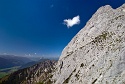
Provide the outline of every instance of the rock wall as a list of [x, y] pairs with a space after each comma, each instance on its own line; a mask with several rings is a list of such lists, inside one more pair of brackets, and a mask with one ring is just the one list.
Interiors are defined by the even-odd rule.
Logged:
[[125, 84], [125, 10], [125, 4], [122, 5], [122, 6], [116, 9], [113, 9], [111, 6], [107, 5], [100, 8], [97, 11], [87, 23], [85, 27], [78, 32], [78, 33], [64, 49], [55, 69], [52, 80], [53, 80], [54, 84], [67, 84], [65, 83], [72, 84]]

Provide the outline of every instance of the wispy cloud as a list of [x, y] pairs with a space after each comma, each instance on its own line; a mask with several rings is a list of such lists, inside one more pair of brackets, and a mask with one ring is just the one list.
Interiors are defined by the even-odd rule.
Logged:
[[76, 16], [71, 19], [65, 19], [64, 21], [64, 25], [67, 25], [68, 28], [73, 26], [77, 24], [80, 24], [80, 16], [78, 16], [80, 15]]

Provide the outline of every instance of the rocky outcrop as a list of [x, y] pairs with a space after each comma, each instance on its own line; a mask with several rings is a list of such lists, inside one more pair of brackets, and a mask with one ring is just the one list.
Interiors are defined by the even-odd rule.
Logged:
[[64, 49], [60, 58], [55, 69], [52, 80], [53, 80], [54, 84], [66, 84], [64, 83], [73, 84], [125, 84], [125, 4], [120, 7], [116, 9], [113, 9], [111, 6], [107, 5], [100, 8], [97, 11], [87, 23], [85, 27], [78, 32], [78, 33]]
[[51, 84], [51, 80], [49, 79], [53, 76], [52, 75], [51, 73], [54, 67], [54, 64], [57, 62], [53, 60], [47, 60], [42, 62], [41, 62], [37, 64], [36, 64], [33, 66], [23, 69], [17, 71], [7, 76], [2, 78], [1, 80], [0, 78], [0, 84]]

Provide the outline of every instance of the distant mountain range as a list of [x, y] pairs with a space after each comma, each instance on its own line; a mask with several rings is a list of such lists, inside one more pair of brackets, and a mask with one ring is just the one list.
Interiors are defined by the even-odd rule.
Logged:
[[[21, 56], [7, 55], [0, 55], [0, 78], [1, 78], [18, 70], [30, 67], [41, 62], [46, 61], [49, 59], [44, 59], [46, 58], [36, 56], [35, 58], [35, 56], [33, 57], [34, 56], [30, 57], [32, 56], [26, 57]], [[59, 58], [50, 58], [51, 60], [55, 59], [56, 60]]]
[[45, 84], [43, 83], [47, 84], [51, 84], [51, 82], [49, 78], [53, 77], [52, 76], [52, 74], [51, 74], [55, 64], [57, 61], [53, 60], [45, 60], [43, 61], [42, 59], [42, 62], [40, 62], [32, 66], [27, 68], [21, 69], [11, 74], [6, 76], [1, 79], [0, 80], [0, 84]]
[[42, 62], [47, 60], [49, 59], [45, 59], [43, 58], [37, 61], [32, 61], [25, 64], [20, 67], [20, 69], [23, 69], [34, 65], [40, 62]]
[[26, 57], [17, 56], [11, 55], [0, 55], [0, 69], [13, 67], [16, 66], [21, 66], [27, 63], [32, 61], [32, 60]]
[[15, 65], [14, 64], [8, 60], [0, 57], [0, 69], [5, 68], [11, 67]]

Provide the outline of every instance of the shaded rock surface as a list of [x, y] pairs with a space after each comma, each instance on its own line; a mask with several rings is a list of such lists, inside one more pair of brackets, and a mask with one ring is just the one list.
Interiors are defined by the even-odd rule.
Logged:
[[46, 60], [44, 61], [39, 63], [27, 68], [19, 70], [7, 76], [2, 78], [1, 80], [0, 78], [0, 84], [51, 84], [51, 80], [49, 79], [53, 76], [52, 75], [51, 73], [53, 69], [56, 62], [57, 61], [51, 60]]
[[60, 58], [55, 69], [55, 71], [53, 74], [52, 81], [53, 79], [54, 84], [67, 84], [65, 83], [72, 84], [125, 84], [125, 10], [125, 4], [122, 5], [122, 6], [116, 9], [113, 9], [111, 6], [107, 5], [100, 8], [97, 11], [87, 23], [85, 27], [78, 32], [78, 33], [64, 49]]

